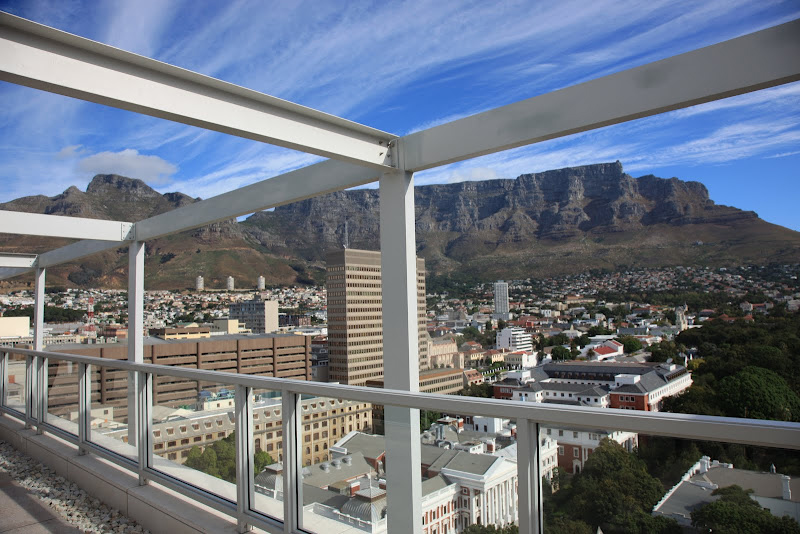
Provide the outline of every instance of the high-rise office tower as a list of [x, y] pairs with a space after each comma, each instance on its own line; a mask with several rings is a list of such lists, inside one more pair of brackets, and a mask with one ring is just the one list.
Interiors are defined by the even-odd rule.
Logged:
[[494, 283], [494, 313], [500, 318], [508, 320], [509, 316], [509, 309], [508, 284], [505, 282], [501, 280]]
[[[327, 259], [327, 285], [329, 364], [329, 380], [352, 385], [364, 385], [369, 379], [379, 379], [383, 377], [383, 342], [381, 256], [380, 252], [349, 249], [343, 249], [329, 253]], [[423, 259], [417, 259], [417, 305], [420, 370], [429, 368], [427, 353], [425, 267]]]

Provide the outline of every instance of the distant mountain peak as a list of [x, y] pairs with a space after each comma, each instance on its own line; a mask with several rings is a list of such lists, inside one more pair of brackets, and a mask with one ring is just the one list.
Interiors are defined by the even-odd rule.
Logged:
[[[486, 279], [509, 279], [566, 274], [589, 270], [682, 265], [729, 266], [743, 263], [800, 262], [800, 233], [759, 220], [755, 213], [715, 204], [702, 183], [649, 175], [636, 178], [626, 174], [618, 161], [523, 174], [516, 178], [429, 185], [415, 187], [417, 255], [425, 258], [428, 273], [464, 272]], [[346, 223], [351, 247], [379, 250], [379, 193], [375, 188], [334, 192], [255, 214], [241, 224], [232, 219], [148, 243], [148, 287], [158, 289], [190, 287], [198, 274], [205, 277], [208, 288], [234, 275], [238, 287], [253, 284], [260, 274], [273, 284], [324, 279], [326, 251], [342, 246]], [[135, 222], [200, 200], [178, 192], [160, 194], [141, 180], [113, 174], [95, 175], [84, 193], [74, 186], [55, 196], [29, 196], [0, 205], [0, 209]], [[126, 257], [122, 248], [50, 271], [50, 280], [96, 287], [125, 287]], [[8, 252], [42, 252], [43, 243], [0, 235], [0, 245]]]

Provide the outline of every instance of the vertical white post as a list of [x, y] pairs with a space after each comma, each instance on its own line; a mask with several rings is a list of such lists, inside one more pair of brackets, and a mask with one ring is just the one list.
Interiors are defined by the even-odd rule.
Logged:
[[0, 355], [0, 406], [7, 406], [7, 394], [8, 372], [8, 364], [9, 358], [7, 352], [2, 352]]
[[[43, 431], [43, 425], [46, 420], [47, 405], [46, 400], [48, 380], [47, 360], [38, 355], [33, 362], [35, 371], [34, 376], [35, 383], [33, 391], [36, 400], [34, 413], [38, 421], [37, 432], [40, 435]], [[35, 273], [34, 331], [34, 350], [39, 351], [43, 351], [44, 319], [44, 309], [45, 305], [44, 298], [45, 281], [46, 269], [37, 267]]]
[[147, 485], [146, 470], [153, 466], [152, 449], [152, 419], [150, 415], [152, 412], [152, 390], [153, 374], [145, 372], [135, 372], [137, 379], [135, 383], [136, 389], [136, 393], [135, 397], [136, 403], [136, 423], [137, 437], [136, 441], [139, 467], [139, 485]]
[[44, 301], [45, 279], [46, 269], [37, 267], [35, 273], [35, 285], [34, 332], [34, 344], [33, 349], [39, 351], [43, 351], [44, 319]]
[[252, 526], [246, 521], [246, 514], [251, 508], [254, 497], [254, 475], [253, 424], [252, 388], [237, 384], [235, 391], [235, 416], [236, 464], [237, 514], [237, 532], [242, 533], [252, 531]]
[[[415, 226], [413, 173], [403, 171], [395, 171], [383, 174], [380, 180], [380, 224], [383, 314], [384, 386], [394, 390], [419, 391], [419, 374]], [[419, 432], [419, 410], [385, 405], [385, 432], [387, 452], [387, 513], [388, 531], [418, 534], [422, 532], [420, 439]]]
[[302, 465], [302, 452], [301, 433], [302, 423], [299, 419], [301, 414], [300, 395], [284, 390], [282, 394], [283, 464], [283, 475], [284, 533], [291, 534], [303, 528]]
[[519, 529], [520, 534], [541, 534], [543, 530], [543, 515], [540, 462], [540, 425], [525, 419], [519, 419], [517, 423], [518, 457]]
[[79, 398], [78, 423], [79, 455], [85, 455], [87, 451], [85, 445], [91, 438], [91, 421], [90, 417], [91, 405], [91, 366], [83, 363], [78, 363], [78, 384]]
[[[129, 244], [129, 272], [128, 295], [128, 362], [143, 363], [143, 308], [144, 286], [144, 266], [145, 242], [134, 241]], [[139, 446], [137, 429], [138, 419], [138, 407], [140, 403], [137, 401], [138, 387], [138, 373], [129, 371], [128, 392], [128, 443], [135, 446]]]

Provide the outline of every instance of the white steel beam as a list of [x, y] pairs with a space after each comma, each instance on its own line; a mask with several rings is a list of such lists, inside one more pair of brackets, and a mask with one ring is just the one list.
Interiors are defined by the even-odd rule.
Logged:
[[27, 270], [34, 267], [37, 256], [30, 254], [0, 253], [0, 266], [6, 268]]
[[[414, 184], [412, 172], [396, 171], [382, 175], [380, 182], [380, 227], [383, 313], [383, 324], [391, 327], [383, 329], [384, 384], [386, 388], [419, 392], [418, 322], [417, 307], [417, 278], [415, 236]], [[389, 532], [422, 534], [421, 483], [420, 471], [411, 466], [417, 466], [421, 463], [419, 409], [387, 405], [384, 409], [387, 456], [387, 524]]]
[[117, 241], [133, 239], [133, 223], [63, 216], [0, 210], [0, 232], [7, 232], [22, 235], [29, 235], [78, 239]]
[[44, 297], [46, 269], [42, 268], [37, 268], [35, 272], [34, 299], [34, 319], [33, 323], [34, 331], [33, 349], [37, 351], [43, 351], [44, 321]]
[[[128, 315], [128, 361], [135, 363], [143, 363], [143, 328], [144, 270], [145, 243], [140, 241], [130, 242], [129, 251]], [[140, 406], [138, 401], [139, 377], [137, 372], [130, 371], [128, 383], [128, 442], [133, 445], [141, 446], [138, 435]]]
[[518, 102], [408, 135], [404, 139], [403, 159], [397, 166], [414, 172], [479, 156], [721, 99], [794, 81], [800, 80], [800, 19], [727, 41]]
[[37, 260], [37, 265], [41, 267], [50, 267], [109, 250], [125, 246], [125, 244], [117, 241], [109, 241], [83, 240], [57, 249], [40, 254]]
[[[135, 223], [135, 236], [137, 240], [145, 241], [229, 219], [335, 191], [346, 189], [373, 182], [378, 178], [378, 174], [370, 168], [356, 166], [333, 160], [328, 160], [250, 185], [168, 212]], [[84, 240], [39, 255], [37, 265], [48, 267], [68, 262], [121, 246], [119, 242]], [[0, 269], [0, 280], [26, 273], [28, 269]]]
[[355, 166], [333, 160], [329, 160], [293, 171], [152, 217], [136, 223], [136, 239], [146, 241], [177, 232], [198, 227], [262, 210], [373, 182], [378, 178], [379, 174], [369, 168]]
[[391, 162], [387, 144], [396, 136], [331, 115], [83, 38], [5, 13], [0, 13], [0, 79], [10, 82], [85, 100], [242, 137], [375, 168], [383, 168]]

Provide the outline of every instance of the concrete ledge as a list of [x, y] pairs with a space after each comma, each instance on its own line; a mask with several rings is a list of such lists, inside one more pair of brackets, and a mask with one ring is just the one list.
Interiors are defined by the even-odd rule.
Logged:
[[237, 533], [237, 527], [235, 519], [156, 483], [151, 482], [144, 486], [138, 485], [138, 476], [104, 459], [90, 454], [79, 455], [77, 446], [47, 433], [38, 436], [34, 430], [26, 430], [22, 422], [6, 414], [0, 414], [0, 438], [16, 448], [55, 470], [60, 475], [75, 483], [89, 494], [105, 503], [118, 509], [127, 516], [135, 520], [155, 534]]

